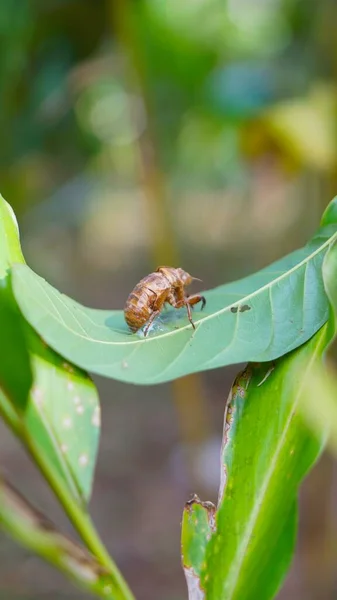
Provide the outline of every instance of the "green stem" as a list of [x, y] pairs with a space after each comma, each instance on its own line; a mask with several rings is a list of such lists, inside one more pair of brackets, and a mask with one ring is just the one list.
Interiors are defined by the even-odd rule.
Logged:
[[[87, 548], [100, 564], [108, 570], [115, 583], [116, 589], [118, 596], [114, 596], [114, 600], [135, 600], [133, 595], [117, 566], [107, 551], [96, 530], [86, 509], [77, 503], [67, 489], [62, 480], [54, 469], [50, 467], [49, 462], [34, 441], [27, 433], [24, 426], [19, 427], [17, 416], [13, 411], [6, 409], [2, 401], [0, 407], [0, 412], [4, 420], [16, 436], [22, 441], [32, 458], [62, 506], [70, 521], [78, 533]], [[110, 597], [105, 594], [105, 597]]]
[[114, 579], [120, 593], [119, 600], [135, 600], [133, 595], [117, 566], [109, 554], [101, 540], [94, 526], [88, 513], [84, 507], [80, 507], [76, 501], [71, 496], [58, 475], [55, 470], [50, 468], [48, 462], [30, 437], [25, 434], [24, 439], [26, 446], [39, 469], [55, 494], [65, 511], [69, 519], [85, 544], [88, 549], [97, 559], [101, 564], [107, 568]]
[[2, 529], [20, 544], [51, 564], [75, 582], [80, 587], [93, 594], [106, 599], [116, 600], [116, 588], [111, 576], [106, 570], [102, 568], [98, 561], [74, 542], [61, 534], [46, 517], [39, 512], [0, 475], [0, 521]]

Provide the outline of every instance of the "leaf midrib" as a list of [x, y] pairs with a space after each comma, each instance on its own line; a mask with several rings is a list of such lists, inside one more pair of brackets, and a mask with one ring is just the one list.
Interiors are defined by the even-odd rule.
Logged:
[[[90, 342], [111, 346], [124, 346], [137, 345], [145, 343], [149, 343], [160, 340], [166, 337], [179, 334], [190, 327], [189, 323], [178, 330], [169, 331], [153, 337], [128, 341], [113, 341], [96, 339], [88, 335], [84, 336], [60, 320], [41, 303], [34, 296], [34, 302], [40, 305], [43, 309], [51, 318], [77, 337]], [[315, 256], [320, 254], [327, 247], [333, 244], [337, 237], [337, 231], [332, 235], [317, 249], [289, 270], [285, 271], [278, 277], [246, 296], [241, 297], [239, 301], [243, 303], [253, 298], [257, 295], [270, 288], [302, 267], [312, 260]], [[228, 305], [219, 310], [194, 322], [199, 327], [209, 320], [214, 318], [228, 311], [232, 305]], [[39, 279], [41, 278], [31, 270], [37, 276], [35, 280], [39, 285], [45, 294], [48, 294]], [[65, 309], [70, 310], [63, 300], [61, 294], [57, 298], [65, 308]], [[21, 268], [15, 270], [16, 276], [20, 277]], [[82, 314], [84, 307], [75, 301]], [[236, 319], [238, 319], [239, 313], [236, 313]], [[48, 295], [49, 300], [52, 302]], [[235, 282], [229, 282], [234, 284]]]

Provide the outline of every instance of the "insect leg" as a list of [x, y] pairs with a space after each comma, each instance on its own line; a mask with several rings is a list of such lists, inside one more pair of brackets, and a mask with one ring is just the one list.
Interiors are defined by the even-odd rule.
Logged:
[[192, 319], [191, 310], [190, 304], [186, 301], [185, 300], [185, 305], [187, 310], [188, 316], [188, 318], [193, 328], [194, 329], [195, 329], [195, 325]]
[[180, 292], [184, 290], [177, 290], [176, 289], [175, 294], [170, 294], [169, 299], [169, 303], [175, 308], [181, 308], [185, 305], [187, 310], [188, 316], [188, 318], [193, 328], [195, 329], [195, 326], [193, 320], [192, 321], [191, 308], [189, 302], [189, 298], [185, 298]]
[[199, 294], [195, 294], [195, 295], [190, 296], [185, 299], [188, 304], [192, 306], [198, 303], [198, 302], [202, 302], [202, 304], [201, 309], [202, 311], [206, 304], [206, 300], [205, 297]]
[[184, 302], [186, 306], [189, 320], [194, 328], [195, 330], [195, 326], [191, 315], [191, 307], [201, 301], [202, 305], [201, 310], [203, 309], [206, 303], [206, 299], [202, 296], [198, 294], [197, 294], [184, 298]]
[[151, 315], [144, 329], [144, 337], [146, 337], [149, 329], [152, 323], [156, 317], [160, 314], [160, 310], [155, 310]]

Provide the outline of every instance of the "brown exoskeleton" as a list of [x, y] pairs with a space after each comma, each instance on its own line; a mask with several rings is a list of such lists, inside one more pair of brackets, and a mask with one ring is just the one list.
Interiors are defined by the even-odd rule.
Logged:
[[194, 278], [181, 268], [165, 267], [158, 267], [156, 271], [143, 278], [136, 286], [130, 294], [127, 299], [124, 310], [125, 321], [133, 332], [137, 331], [146, 324], [144, 331], [144, 336], [146, 336], [150, 326], [154, 320], [160, 313], [166, 302], [177, 309], [186, 306], [189, 321], [195, 330], [190, 307], [202, 301], [202, 310], [207, 302], [204, 297], [198, 294], [190, 296], [185, 295], [185, 286], [190, 285]]

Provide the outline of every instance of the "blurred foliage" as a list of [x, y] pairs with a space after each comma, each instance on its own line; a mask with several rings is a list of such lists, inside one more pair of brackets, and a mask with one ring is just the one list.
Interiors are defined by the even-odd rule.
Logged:
[[335, 115], [336, 91], [333, 83], [336, 69], [332, 23], [336, 17], [337, 7], [331, 1], [275, 0], [253, 3], [247, 0], [203, 0], [182, 3], [153, 0], [111, 2], [110, 7], [102, 0], [52, 0], [48, 2], [21, 0], [19, 12], [15, 3], [5, 2], [0, 6], [1, 78], [0, 116], [3, 142], [1, 147], [0, 164], [3, 194], [14, 200], [15, 208], [40, 201], [72, 178], [86, 172], [111, 178], [116, 182], [134, 182], [137, 178], [137, 161], [135, 143], [146, 126], [147, 117], [139, 90], [130, 88], [125, 67], [125, 56], [119, 43], [120, 11], [127, 12], [137, 45], [137, 64], [149, 97], [161, 162], [170, 182], [190, 187], [242, 186], [249, 177], [251, 161], [271, 153], [282, 159], [280, 166], [307, 167], [326, 172], [335, 167], [335, 141], [332, 136]]

